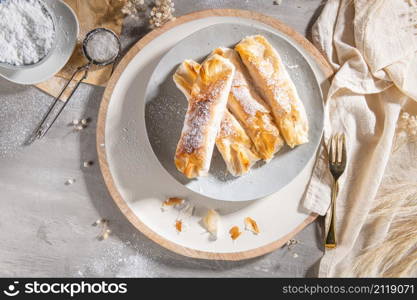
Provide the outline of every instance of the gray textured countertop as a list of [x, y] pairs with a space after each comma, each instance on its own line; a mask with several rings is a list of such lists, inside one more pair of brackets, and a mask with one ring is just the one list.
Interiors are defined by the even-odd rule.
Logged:
[[[83, 84], [54, 126], [45, 138], [30, 146], [22, 146], [25, 140], [37, 124], [53, 99], [34, 87], [17, 85], [0, 78], [0, 240], [0, 276], [127, 276], [150, 277], [237, 277], [291, 277], [314, 276], [317, 263], [322, 254], [322, 250], [317, 222], [310, 225], [295, 238], [300, 242], [291, 249], [286, 247], [259, 258], [238, 262], [207, 261], [187, 258], [168, 251], [149, 240], [132, 226], [119, 211], [113, 202], [105, 186], [99, 169], [95, 147], [95, 123], [103, 89]], [[177, 16], [197, 10], [213, 8], [237, 8], [257, 11], [277, 18], [307, 36], [311, 23], [315, 20], [323, 0], [283, 0], [281, 5], [273, 5], [273, 0], [225, 0], [199, 1], [175, 0]], [[122, 40], [125, 47], [131, 44], [147, 31], [140, 25], [141, 21], [126, 20]], [[100, 229], [90, 225], [99, 218], [110, 219], [111, 237], [103, 242], [96, 239]], [[79, 132], [74, 132], [69, 124], [73, 119], [91, 118], [92, 122], [87, 128]], [[83, 161], [94, 161], [94, 166], [83, 168]], [[64, 185], [69, 178], [77, 180], [71, 185]]]

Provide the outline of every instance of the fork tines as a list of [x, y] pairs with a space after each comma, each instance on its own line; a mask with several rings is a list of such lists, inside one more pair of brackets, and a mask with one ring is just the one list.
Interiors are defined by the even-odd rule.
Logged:
[[[339, 173], [344, 171], [344, 168], [346, 164], [346, 138], [344, 133], [336, 133], [330, 138], [329, 147], [329, 162], [331, 171], [334, 177], [335, 176], [339, 176], [342, 174], [336, 174], [334, 173]], [[337, 168], [337, 170], [333, 170]]]

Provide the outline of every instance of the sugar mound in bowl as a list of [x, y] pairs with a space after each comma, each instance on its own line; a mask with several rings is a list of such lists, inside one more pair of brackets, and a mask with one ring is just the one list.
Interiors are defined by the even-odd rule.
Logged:
[[9, 68], [19, 68], [27, 66], [32, 66], [39, 63], [47, 57], [53, 50], [56, 38], [54, 17], [43, 1], [39, 0], [0, 0], [0, 65]]

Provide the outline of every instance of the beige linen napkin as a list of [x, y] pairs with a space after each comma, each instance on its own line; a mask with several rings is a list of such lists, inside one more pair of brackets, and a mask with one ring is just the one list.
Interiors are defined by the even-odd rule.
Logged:
[[[416, 29], [412, 19], [416, 12], [412, 1], [388, 0], [328, 0], [317, 22], [313, 28], [313, 40], [316, 45], [327, 57], [336, 73], [332, 81], [327, 100], [324, 138], [326, 142], [332, 133], [341, 131], [346, 133], [348, 144], [348, 164], [345, 173], [340, 179], [341, 183], [336, 207], [338, 247], [332, 250], [327, 250], [321, 261], [319, 276], [343, 276], [343, 270], [349, 269], [355, 257], [368, 246], [367, 237], [373, 232], [364, 232], [368, 215], [371, 210], [385, 171], [392, 147], [397, 120], [404, 103], [417, 99], [417, 52]], [[320, 152], [304, 202], [304, 206], [314, 212], [325, 215], [330, 203], [330, 184], [332, 179], [328, 169], [327, 155], [324, 146]], [[378, 228], [366, 228], [372, 231]]]

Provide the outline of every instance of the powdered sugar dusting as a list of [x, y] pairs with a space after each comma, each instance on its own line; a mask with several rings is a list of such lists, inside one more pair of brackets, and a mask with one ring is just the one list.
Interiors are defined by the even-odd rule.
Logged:
[[209, 111], [209, 106], [207, 101], [202, 101], [195, 104], [196, 107], [194, 112], [189, 118], [188, 123], [189, 131], [184, 135], [183, 142], [184, 148], [187, 153], [191, 153], [195, 150], [199, 148], [203, 142], [203, 137], [204, 133], [202, 130], [204, 126], [208, 121], [210, 116]]
[[[282, 65], [283, 70], [275, 70], [273, 62], [267, 59], [258, 64], [257, 68], [261, 77], [265, 80], [266, 88], [270, 90], [277, 102], [281, 106], [283, 110], [287, 111], [291, 111], [291, 105], [287, 87], [286, 84], [289, 78], [286, 71], [284, 66]], [[276, 52], [275, 54], [279, 60], [279, 56]], [[281, 68], [281, 66], [278, 67]]]
[[48, 54], [52, 47], [55, 39], [55, 30], [52, 18], [46, 9], [43, 2], [36, 0], [4, 0], [0, 2], [0, 62], [2, 62], [17, 66], [34, 64], [38, 62]]
[[222, 137], [229, 136], [235, 133], [235, 132], [233, 129], [233, 125], [231, 120], [230, 117], [224, 117], [222, 121], [221, 126], [220, 134]]
[[[242, 86], [247, 85], [247, 82], [243, 75], [239, 70], [237, 67], [235, 75], [233, 79], [232, 86]], [[238, 62], [233, 61], [235, 63], [235, 67]], [[239, 67], [241, 67], [240, 65], [239, 63]]]
[[86, 50], [91, 59], [97, 62], [102, 63], [108, 62], [114, 60], [118, 56], [119, 52], [119, 44], [116, 36], [114, 36], [111, 32], [105, 31], [98, 31], [91, 36], [88, 40], [86, 46]]
[[299, 67], [296, 63], [295, 65], [287, 65], [286, 67], [289, 69], [295, 69]]
[[289, 97], [288, 90], [284, 88], [277, 85], [272, 85], [274, 86], [269, 87], [273, 90], [274, 98], [279, 104], [282, 108], [284, 110], [288, 112], [292, 111], [291, 110], [291, 101]]
[[225, 84], [225, 80], [218, 80], [210, 90], [206, 93], [196, 95], [194, 99], [190, 99], [190, 106], [186, 117], [184, 130], [183, 137], [183, 146], [186, 153], [191, 153], [202, 146], [207, 129], [206, 127], [210, 120], [210, 112], [214, 103], [223, 89]]
[[106, 241], [106, 244], [101, 244], [100, 248], [95, 255], [84, 264], [79, 266], [74, 276], [85, 277], [95, 276], [98, 274], [101, 276], [107, 276], [124, 277], [128, 276], [133, 277], [154, 277], [159, 275], [155, 270], [155, 265], [148, 256], [150, 251], [138, 244], [127, 241], [126, 243], [116, 243], [112, 241]]
[[264, 102], [259, 98], [259, 95], [251, 88], [247, 78], [248, 74], [244, 70], [245, 68], [236, 51], [228, 48], [222, 50], [227, 58], [235, 65], [236, 71], [233, 80], [232, 84], [231, 93], [236, 101], [238, 102], [247, 115], [254, 116], [259, 110], [263, 113], [270, 113], [260, 102]]
[[231, 92], [235, 98], [239, 103], [242, 107], [243, 109], [248, 115], [253, 116], [255, 115], [257, 111], [260, 111], [266, 113], [268, 112], [265, 107], [255, 100], [253, 95], [251, 95], [250, 91], [248, 86], [236, 86], [232, 87]]

